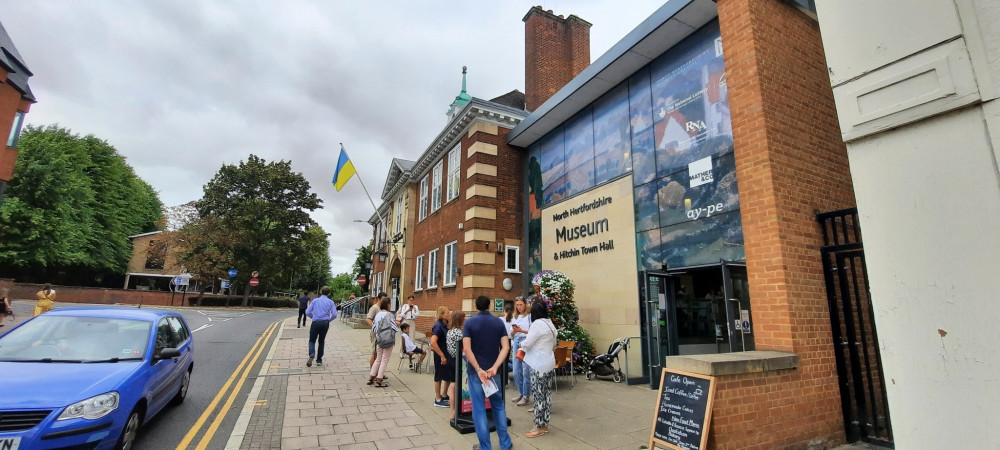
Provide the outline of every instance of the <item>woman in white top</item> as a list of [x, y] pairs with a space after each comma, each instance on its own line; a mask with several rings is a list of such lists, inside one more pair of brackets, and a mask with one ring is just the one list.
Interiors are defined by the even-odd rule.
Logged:
[[[519, 296], [515, 298], [513, 310], [509, 312], [505, 320], [512, 345], [511, 354], [516, 354], [527, 334], [531, 319], [526, 302], [523, 297]], [[512, 367], [514, 378], [514, 383], [518, 391], [518, 395], [511, 400], [518, 406], [523, 406], [527, 404], [530, 398], [531, 388], [530, 373], [528, 367], [518, 359], [514, 357]]]
[[555, 365], [555, 358], [553, 350], [557, 343], [557, 330], [549, 318], [547, 306], [544, 301], [536, 300], [531, 307], [531, 313], [532, 321], [526, 337], [520, 345], [525, 350], [524, 363], [530, 367], [532, 395], [534, 402], [534, 422], [535, 428], [524, 435], [529, 438], [537, 437], [547, 433], [550, 420], [551, 404], [551, 391], [549, 386]]
[[401, 307], [397, 313], [397, 319], [400, 324], [404, 323], [409, 325], [409, 329], [405, 333], [411, 338], [413, 338], [416, 332], [415, 323], [415, 319], [420, 316], [420, 311], [418, 306], [414, 302], [414, 295], [410, 294], [407, 299], [407, 303]]

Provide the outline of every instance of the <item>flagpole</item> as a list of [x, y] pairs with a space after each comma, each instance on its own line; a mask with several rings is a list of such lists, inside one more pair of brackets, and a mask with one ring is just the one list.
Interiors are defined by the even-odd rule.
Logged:
[[[379, 222], [382, 226], [384, 231], [388, 234], [388, 229], [384, 223], [381, 214], [380, 214], [364, 184], [361, 176], [356, 166], [355, 167], [355, 173], [360, 183], [376, 214], [379, 220]], [[342, 150], [344, 149], [343, 143], [340, 143]]]

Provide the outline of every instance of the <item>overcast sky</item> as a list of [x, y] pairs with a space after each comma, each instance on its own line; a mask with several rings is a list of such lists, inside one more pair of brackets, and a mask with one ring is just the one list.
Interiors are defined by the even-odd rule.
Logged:
[[487, 100], [515, 89], [524, 91], [524, 16], [534, 4], [564, 16], [574, 14], [591, 23], [591, 60], [597, 58], [663, 4], [665, 0], [605, 1], [193, 1], [36, 1], [0, 0], [0, 19], [34, 76], [28, 81], [39, 102], [31, 107], [26, 123], [37, 125], [57, 123], [82, 135], [95, 134], [118, 149], [142, 178], [156, 188], [164, 205], [173, 206], [201, 198], [203, 187], [222, 165], [238, 163], [252, 153], [269, 160], [290, 160], [294, 171], [302, 172], [324, 204], [312, 216], [330, 235], [333, 274], [350, 271], [357, 248], [368, 244], [372, 233], [369, 224], [352, 222], [369, 218], [374, 212], [356, 178], [338, 194], [330, 183], [342, 142], [377, 205], [392, 157], [416, 160], [447, 123], [444, 113], [461, 88], [461, 66], [468, 65], [468, 93]]

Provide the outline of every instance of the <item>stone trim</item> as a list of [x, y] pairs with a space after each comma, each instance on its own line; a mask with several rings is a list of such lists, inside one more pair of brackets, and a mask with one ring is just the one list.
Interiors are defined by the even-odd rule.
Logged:
[[666, 367], [698, 374], [713, 376], [746, 374], [799, 368], [799, 357], [794, 353], [779, 351], [749, 351], [743, 352], [696, 355], [674, 356], [667, 356], [666, 361]]
[[465, 242], [478, 241], [492, 242], [496, 240], [496, 230], [480, 229], [470, 229], [465, 232]]
[[497, 166], [489, 164], [481, 163], [476, 163], [467, 168], [467, 179], [475, 175], [484, 175], [493, 177], [497, 177]]
[[498, 131], [499, 129], [498, 125], [491, 123], [477, 121], [470, 126], [467, 133], [467, 137], [471, 137], [477, 132], [482, 132], [486, 134], [493, 135], [498, 135]]
[[476, 184], [466, 189], [466, 199], [469, 199], [475, 196], [482, 196], [490, 198], [497, 198], [497, 189], [495, 186], [491, 186]]
[[468, 148], [467, 153], [467, 157], [471, 157], [477, 153], [482, 153], [493, 156], [498, 156], [498, 149], [496, 145], [483, 142], [475, 142]]
[[474, 218], [478, 218], [492, 220], [496, 220], [496, 214], [497, 212], [495, 208], [492, 208], [480, 206], [472, 206], [466, 210], [465, 217], [465, 221], [471, 220]]
[[469, 252], [464, 254], [463, 259], [463, 265], [478, 264], [482, 264], [495, 265], [496, 261], [496, 254], [492, 252]]
[[463, 288], [495, 288], [495, 277], [491, 275], [467, 275], [463, 277]]

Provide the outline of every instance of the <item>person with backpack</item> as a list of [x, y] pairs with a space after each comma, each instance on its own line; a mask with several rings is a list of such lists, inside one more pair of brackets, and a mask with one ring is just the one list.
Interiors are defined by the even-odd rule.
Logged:
[[395, 316], [389, 311], [390, 299], [385, 297], [379, 304], [380, 311], [375, 316], [373, 320], [373, 331], [375, 335], [376, 357], [374, 362], [370, 370], [370, 377], [367, 383], [369, 385], [375, 384], [376, 387], [386, 387], [388, 384], [384, 382], [384, 373], [391, 357], [392, 350], [395, 344], [396, 334], [399, 330], [395, 320]]
[[[337, 317], [337, 308], [333, 301], [327, 297], [332, 290], [327, 286], [323, 286], [320, 292], [321, 296], [311, 301], [305, 313], [312, 321], [309, 333], [308, 349], [309, 355], [306, 366], [311, 367], [315, 358], [317, 366], [322, 366], [325, 346], [325, 339], [328, 332], [330, 323]], [[317, 339], [319, 342], [318, 349], [315, 348]]]

